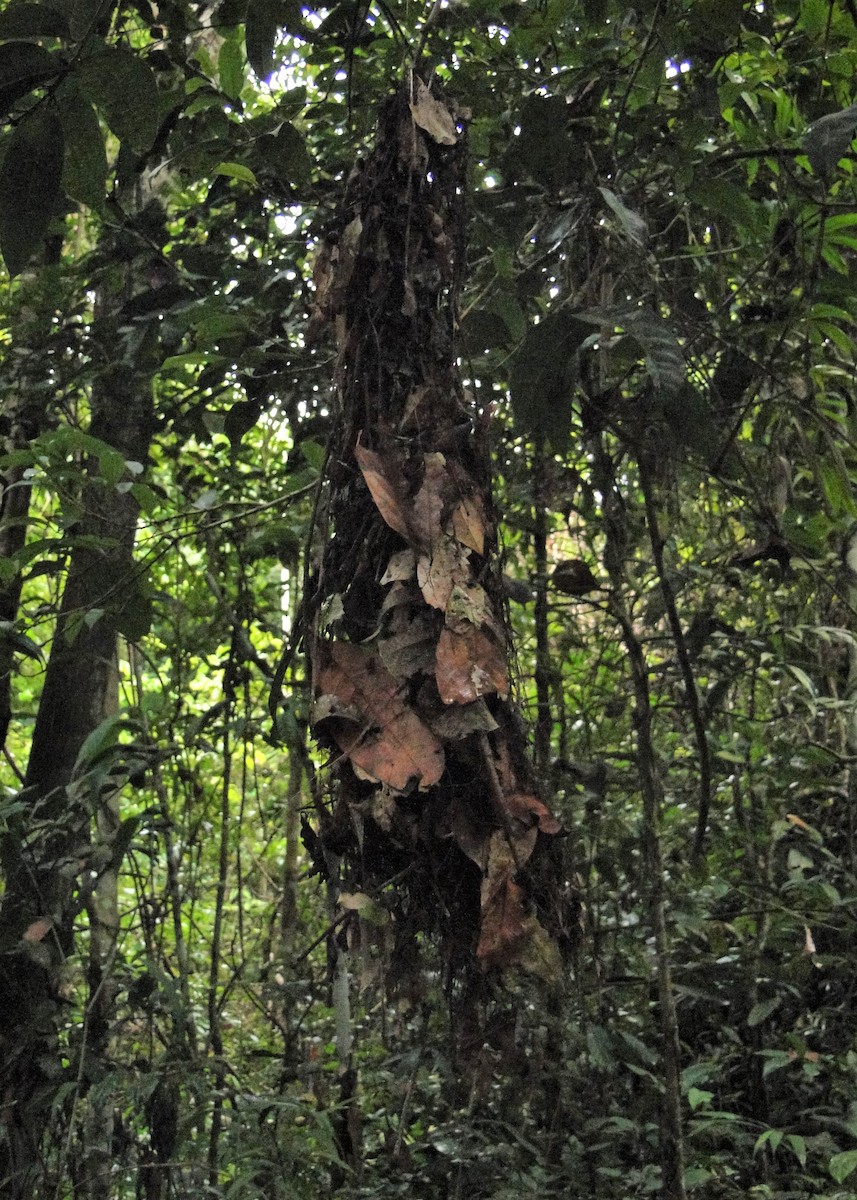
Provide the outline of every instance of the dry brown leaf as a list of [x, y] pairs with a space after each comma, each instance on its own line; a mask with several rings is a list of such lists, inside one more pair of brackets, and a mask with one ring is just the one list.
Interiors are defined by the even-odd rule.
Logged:
[[533, 919], [525, 910], [522, 889], [509, 877], [493, 879], [489, 876], [482, 884], [482, 906], [480, 935], [477, 947], [477, 957], [487, 966], [502, 969], [512, 966], [520, 956], [528, 939], [531, 935]]
[[409, 106], [415, 123], [424, 130], [439, 144], [452, 145], [457, 144], [458, 136], [453, 119], [448, 109], [441, 102], [434, 98], [426, 84], [418, 77], [414, 76], [414, 98]]
[[471, 626], [464, 632], [444, 627], [438, 640], [435, 673], [439, 693], [444, 704], [467, 704], [484, 695], [495, 693], [505, 697], [508, 693], [509, 685], [504, 653], [496, 642], [480, 629]]
[[443, 539], [433, 546], [432, 551], [419, 557], [417, 561], [417, 581], [426, 603], [435, 608], [445, 610], [453, 590], [457, 583], [466, 583], [469, 576], [467, 557], [468, 552], [451, 539]]
[[389, 560], [386, 571], [379, 582], [384, 585], [398, 581], [406, 581], [412, 579], [415, 573], [416, 561], [414, 551], [408, 548], [394, 553]]
[[339, 642], [323, 644], [316, 684], [321, 695], [338, 697], [341, 707], [358, 714], [359, 721], [348, 720], [337, 714], [328, 718], [330, 732], [345, 755], [368, 777], [403, 793], [415, 779], [422, 791], [438, 783], [444, 769], [445, 757], [440, 741], [409, 706], [399, 683], [383, 665], [376, 646], [368, 647]]
[[358, 443], [354, 449], [354, 454], [379, 513], [387, 524], [403, 537], [410, 538], [408, 525], [404, 483], [398, 462], [362, 446]]
[[459, 629], [463, 623], [476, 626], [485, 626], [499, 633], [499, 626], [487, 593], [481, 585], [456, 583], [452, 590], [445, 612], [447, 624], [454, 629]]
[[541, 799], [530, 793], [515, 792], [505, 797], [505, 805], [509, 815], [528, 824], [532, 823], [542, 832], [546, 834], [556, 834], [562, 831], [562, 825], [553, 815]]
[[444, 508], [451, 491], [452, 481], [446, 467], [446, 460], [443, 454], [436, 452], [425, 455], [424, 462], [423, 481], [413, 501], [409, 516], [409, 524], [420, 545], [428, 548], [434, 546], [440, 538], [442, 531], [441, 522]]
[[378, 640], [379, 652], [384, 665], [393, 676], [402, 681], [413, 678], [418, 673], [430, 674], [434, 668], [436, 635], [434, 623], [424, 611], [418, 614], [401, 630]]
[[457, 540], [480, 555], [484, 555], [485, 533], [485, 523], [483, 507], [480, 498], [473, 496], [464, 498], [457, 506], [453, 514], [453, 531]]
[[475, 732], [491, 732], [498, 728], [497, 722], [491, 714], [484, 700], [480, 698], [475, 702], [464, 705], [450, 705], [429, 722], [431, 729], [443, 740], [460, 740]]

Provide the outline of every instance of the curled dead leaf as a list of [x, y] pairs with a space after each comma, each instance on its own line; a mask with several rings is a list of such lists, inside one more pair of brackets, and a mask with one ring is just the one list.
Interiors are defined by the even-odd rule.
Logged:
[[377, 508], [384, 521], [396, 532], [405, 538], [409, 538], [409, 532], [404, 482], [402, 478], [399, 463], [388, 456], [384, 456], [363, 446], [358, 443], [354, 449], [355, 457]]
[[458, 136], [453, 119], [448, 109], [432, 95], [429, 89], [422, 79], [414, 75], [413, 98], [409, 105], [415, 123], [424, 130], [439, 144], [452, 145], [457, 144]]
[[513, 817], [519, 820], [535, 824], [542, 833], [552, 835], [560, 833], [562, 829], [562, 825], [553, 815], [543, 801], [533, 794], [516, 792], [505, 797], [505, 802], [508, 813]]

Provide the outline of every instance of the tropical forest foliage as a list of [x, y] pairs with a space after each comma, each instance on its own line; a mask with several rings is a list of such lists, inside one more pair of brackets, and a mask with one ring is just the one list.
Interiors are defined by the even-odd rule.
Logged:
[[0, 1192], [14, 1198], [563, 1197], [567, 1200], [849, 1198], [857, 1194], [857, 395], [857, 103], [857, 7], [852, 0], [348, 0], [317, 8], [291, 0], [6, 0], [0, 7], [0, 733]]

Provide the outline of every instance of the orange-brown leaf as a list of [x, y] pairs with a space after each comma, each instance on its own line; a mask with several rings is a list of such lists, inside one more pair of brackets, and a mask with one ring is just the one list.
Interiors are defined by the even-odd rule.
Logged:
[[354, 449], [355, 457], [380, 515], [388, 525], [403, 537], [410, 538], [404, 484], [398, 464], [369, 449], [357, 444]]
[[444, 628], [441, 632], [437, 647], [435, 673], [440, 696], [445, 704], [467, 704], [484, 695], [496, 693], [506, 697], [509, 687], [504, 653], [500, 646], [484, 632], [474, 626], [466, 626], [463, 630]]
[[337, 743], [356, 769], [398, 791], [405, 791], [414, 779], [422, 791], [436, 784], [443, 773], [445, 760], [441, 742], [410, 707], [400, 684], [383, 665], [376, 647], [363, 647], [340, 642], [324, 645], [315, 686], [321, 695], [336, 696], [340, 707], [357, 716], [357, 721], [338, 716], [331, 716], [329, 727]]
[[540, 831], [546, 834], [556, 834], [562, 831], [562, 825], [553, 815], [541, 799], [530, 793], [516, 792], [505, 797], [506, 808], [510, 816], [527, 823], [536, 825]]

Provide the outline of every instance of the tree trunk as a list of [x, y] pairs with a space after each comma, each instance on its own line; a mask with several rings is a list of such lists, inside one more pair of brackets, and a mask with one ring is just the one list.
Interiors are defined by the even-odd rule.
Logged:
[[303, 612], [315, 700], [313, 720], [316, 737], [332, 751], [332, 811], [322, 819], [321, 843], [343, 861], [343, 888], [374, 894], [392, 911], [397, 940], [388, 981], [414, 990], [396, 963], [412, 964], [418, 932], [439, 936], [452, 998], [460, 1016], [459, 1046], [478, 1054], [484, 1038], [475, 1012], [485, 971], [519, 965], [549, 979], [558, 977], [557, 947], [547, 931], [555, 894], [552, 848], [559, 826], [542, 799], [529, 759], [526, 730], [510, 699], [509, 641], [497, 555], [496, 522], [490, 490], [487, 416], [462, 385], [455, 350], [459, 280], [464, 266], [466, 124], [453, 103], [414, 74], [382, 108], [375, 150], [353, 169], [336, 225], [329, 231], [315, 268], [316, 308], [311, 334], [327, 322], [334, 326], [339, 350], [335, 379], [340, 410], [330, 458], [329, 537]]
[[[35, 1195], [40, 1171], [39, 1142], [47, 1124], [54, 1092], [64, 1077], [58, 1056], [58, 1039], [65, 1012], [61, 992], [63, 962], [72, 949], [75, 916], [86, 901], [80, 894], [80, 881], [89, 883], [94, 865], [91, 853], [93, 819], [113, 825], [114, 788], [108, 779], [80, 771], [77, 760], [86, 740], [116, 705], [116, 633], [124, 627], [139, 597], [132, 554], [138, 508], [131, 492], [100, 477], [97, 459], [86, 463], [81, 491], [82, 518], [72, 554], [36, 722], [22, 796], [28, 803], [28, 817], [12, 826], [0, 845], [6, 886], [0, 916], [0, 1102], [2, 1109], [0, 1180], [10, 1198]], [[126, 366], [110, 366], [93, 383], [90, 434], [118, 451], [126, 461], [146, 462], [152, 426], [150, 379]], [[105, 319], [101, 343], [107, 362], [115, 356], [116, 324]], [[89, 1084], [85, 1057], [79, 1075], [82, 1088]]]

